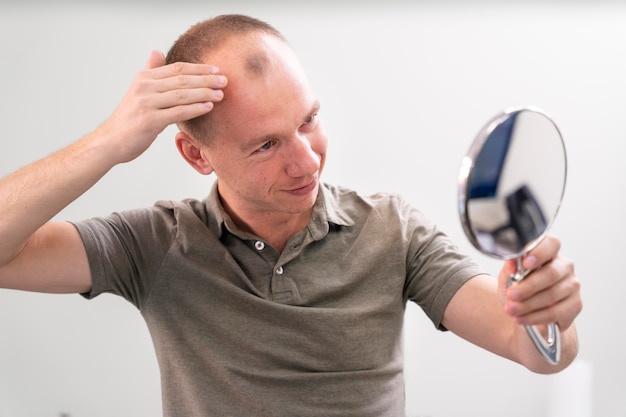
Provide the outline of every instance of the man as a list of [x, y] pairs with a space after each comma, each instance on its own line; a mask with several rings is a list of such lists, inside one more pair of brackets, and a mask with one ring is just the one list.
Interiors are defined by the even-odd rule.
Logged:
[[[524, 259], [524, 266], [535, 271], [515, 287], [507, 288], [505, 283], [515, 264], [506, 261], [497, 280], [486, 275], [430, 222], [396, 195], [380, 194], [368, 197], [320, 182], [328, 142], [318, 115], [320, 107], [297, 58], [280, 33], [265, 23], [245, 16], [227, 15], [196, 24], [176, 42], [166, 58], [153, 52], [144, 71], [140, 72], [116, 111], [102, 126], [67, 148], [13, 173], [0, 182], [0, 286], [33, 291], [82, 294], [90, 298], [107, 291], [125, 297], [142, 312], [154, 341], [162, 378], [164, 415], [171, 416], [400, 416], [405, 412], [401, 332], [406, 301], [417, 302], [436, 325], [539, 373], [557, 372], [570, 364], [578, 352], [574, 319], [582, 308], [579, 285], [571, 263], [558, 255], [560, 242], [549, 236]], [[180, 127], [175, 142], [182, 157], [202, 175], [215, 174], [218, 180], [206, 201], [159, 202], [153, 207], [72, 223], [50, 222], [52, 217], [93, 185], [115, 165], [133, 160], [145, 151], [165, 127], [174, 122]], [[544, 325], [553, 321], [560, 324], [563, 357], [557, 366], [548, 364], [538, 353], [520, 324]]]

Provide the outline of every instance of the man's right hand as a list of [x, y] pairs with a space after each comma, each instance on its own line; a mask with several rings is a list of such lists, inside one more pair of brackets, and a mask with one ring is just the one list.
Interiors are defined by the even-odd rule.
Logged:
[[118, 151], [116, 157], [118, 162], [127, 162], [135, 158], [145, 151], [155, 139], [168, 125], [192, 119], [212, 111], [214, 103], [223, 99], [223, 89], [227, 83], [226, 76], [220, 75], [217, 67], [202, 64], [180, 63], [165, 65], [165, 59], [162, 53], [153, 51], [144, 70], [138, 73], [132, 85], [114, 113], [97, 131], [115, 144], [109, 149]]

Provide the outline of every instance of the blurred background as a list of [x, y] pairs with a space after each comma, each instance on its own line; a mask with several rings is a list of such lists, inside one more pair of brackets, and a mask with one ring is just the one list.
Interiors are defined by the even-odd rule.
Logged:
[[[626, 4], [621, 1], [536, 2], [476, 1], [299, 2], [295, 1], [131, 1], [0, 2], [0, 177], [64, 146], [92, 130], [110, 115], [153, 48], [166, 51], [178, 36], [196, 22], [221, 13], [245, 13], [270, 22], [286, 35], [303, 61], [322, 104], [321, 114], [331, 141], [324, 180], [368, 193], [382, 190], [399, 192], [438, 223], [464, 249], [496, 274], [501, 264], [478, 253], [465, 239], [457, 211], [457, 175], [460, 162], [483, 123], [506, 107], [529, 104], [543, 108], [559, 125], [567, 146], [569, 172], [564, 201], [552, 232], [563, 241], [562, 253], [574, 260], [583, 288], [584, 310], [577, 322], [581, 346], [579, 358], [571, 368], [558, 375], [542, 376], [479, 349], [447, 333], [438, 333], [417, 306], [408, 307], [405, 328], [407, 417], [561, 417], [626, 417], [626, 344], [622, 295], [626, 293], [626, 283], [617, 262], [623, 254], [626, 129], [624, 113], [626, 109]], [[150, 337], [139, 313], [128, 302], [106, 295], [89, 302], [76, 295], [55, 296], [0, 290], [0, 417], [161, 416], [159, 373]], [[140, 159], [112, 170], [102, 181], [58, 216], [58, 220], [79, 219], [152, 204], [158, 199], [204, 198], [214, 178], [198, 176], [177, 154], [173, 141], [176, 130], [171, 126]]]

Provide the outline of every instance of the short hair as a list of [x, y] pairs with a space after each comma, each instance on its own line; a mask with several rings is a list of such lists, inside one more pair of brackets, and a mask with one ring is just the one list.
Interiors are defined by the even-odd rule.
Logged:
[[[228, 40], [235, 36], [239, 36], [255, 32], [265, 33], [274, 36], [287, 43], [285, 37], [276, 29], [268, 23], [248, 16], [237, 14], [229, 14], [214, 17], [200, 22], [194, 25], [177, 40], [170, 49], [166, 57], [166, 63], [170, 64], [175, 62], [204, 63], [207, 54], [217, 49]], [[195, 139], [204, 142], [208, 142], [209, 134], [208, 126], [211, 118], [211, 112], [193, 119], [179, 123], [179, 127]], [[257, 55], [249, 58], [245, 67], [255, 74], [262, 74], [265, 70], [265, 62], [263, 57]]]

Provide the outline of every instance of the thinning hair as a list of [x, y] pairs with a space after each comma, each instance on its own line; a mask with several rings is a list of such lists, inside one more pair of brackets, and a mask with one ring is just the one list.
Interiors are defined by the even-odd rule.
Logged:
[[[177, 40], [170, 49], [166, 57], [166, 63], [170, 64], [175, 62], [204, 63], [208, 54], [216, 50], [232, 37], [244, 35], [255, 32], [265, 33], [274, 36], [287, 43], [283, 35], [271, 25], [263, 21], [248, 16], [237, 14], [229, 14], [214, 17], [200, 22], [194, 25]], [[208, 144], [210, 135], [211, 112], [193, 119], [179, 123], [179, 127], [193, 138], [197, 140]], [[260, 54], [255, 54], [246, 59], [246, 69], [256, 75], [263, 75], [268, 67], [268, 58]]]

